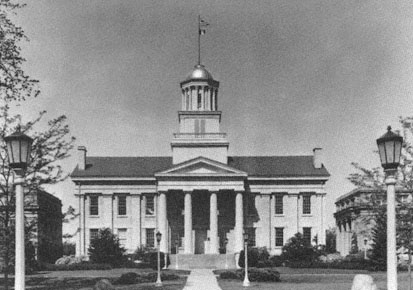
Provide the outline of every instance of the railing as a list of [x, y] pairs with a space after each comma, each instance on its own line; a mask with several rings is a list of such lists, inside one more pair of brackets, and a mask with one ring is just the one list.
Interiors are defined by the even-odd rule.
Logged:
[[219, 139], [224, 138], [226, 137], [226, 133], [174, 133], [173, 136], [178, 139], [191, 139], [195, 138], [204, 139]]

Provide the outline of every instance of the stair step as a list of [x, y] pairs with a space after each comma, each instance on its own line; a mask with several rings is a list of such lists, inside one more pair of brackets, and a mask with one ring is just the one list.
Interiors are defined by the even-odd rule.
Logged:
[[235, 268], [235, 259], [234, 254], [227, 254], [229, 255], [221, 254], [181, 254], [177, 255], [173, 254], [175, 255], [170, 255], [171, 264], [169, 267], [172, 269], [178, 268], [179, 269], [194, 269], [198, 268], [217, 269], [225, 269], [227, 264], [227, 268]]

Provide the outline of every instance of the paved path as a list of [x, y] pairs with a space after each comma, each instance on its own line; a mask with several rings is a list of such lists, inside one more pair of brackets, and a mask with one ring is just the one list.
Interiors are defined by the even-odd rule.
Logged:
[[217, 282], [217, 280], [211, 269], [193, 269], [188, 277], [187, 282], [183, 290], [221, 290]]

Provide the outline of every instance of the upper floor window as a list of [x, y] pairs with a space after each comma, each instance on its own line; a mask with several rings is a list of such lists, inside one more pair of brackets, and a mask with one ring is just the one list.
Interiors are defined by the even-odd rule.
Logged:
[[146, 198], [146, 205], [145, 214], [148, 215], [154, 215], [155, 213], [154, 196], [152, 195], [147, 195]]
[[303, 230], [303, 236], [304, 240], [306, 243], [311, 244], [311, 227], [304, 227]]
[[127, 214], [126, 197], [125, 195], [119, 195], [118, 198], [118, 215], [125, 215]]
[[99, 207], [98, 200], [99, 202], [98, 196], [94, 195], [90, 196], [90, 206], [89, 211], [90, 209], [90, 215], [99, 215]]
[[307, 194], [303, 195], [303, 214], [311, 214], [311, 195]]
[[280, 227], [276, 227], [275, 230], [275, 246], [278, 247], [282, 247], [284, 244], [284, 228]]
[[275, 214], [283, 214], [283, 199], [284, 195], [279, 193], [280, 194], [275, 194]]

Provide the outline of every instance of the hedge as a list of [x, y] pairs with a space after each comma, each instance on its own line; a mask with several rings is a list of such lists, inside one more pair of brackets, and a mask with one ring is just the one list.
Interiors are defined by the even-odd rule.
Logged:
[[109, 264], [101, 264], [86, 262], [81, 262], [83, 263], [71, 264], [60, 264], [60, 265], [45, 263], [40, 263], [39, 266], [39, 270], [48, 271], [65, 271], [86, 270], [111, 270], [112, 266]]
[[[135, 284], [140, 283], [155, 282], [157, 278], [157, 273], [155, 272], [144, 273], [128, 272], [129, 273], [122, 274], [120, 278], [115, 281], [115, 284], [126, 285]], [[170, 273], [161, 272], [161, 280], [163, 281], [172, 280], [176, 280], [180, 278], [178, 275]]]
[[[250, 281], [255, 282], [277, 282], [281, 281], [280, 277], [280, 273], [274, 269], [268, 268], [249, 268], [248, 271], [248, 276]], [[239, 269], [237, 270], [229, 270], [225, 271], [220, 274], [220, 279], [243, 280], [245, 275], [245, 273], [244, 269]]]

